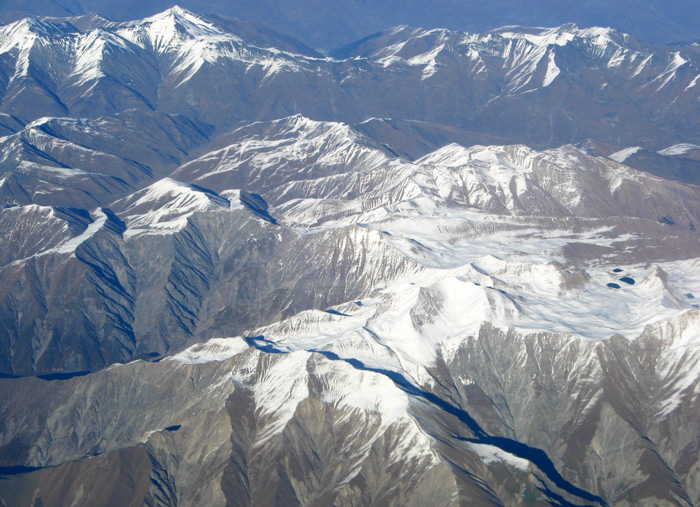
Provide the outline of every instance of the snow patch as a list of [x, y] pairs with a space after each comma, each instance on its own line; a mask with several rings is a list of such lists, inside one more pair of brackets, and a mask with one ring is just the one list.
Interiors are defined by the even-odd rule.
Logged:
[[492, 445], [473, 443], [468, 443], [468, 447], [473, 451], [488, 465], [496, 463], [503, 463], [520, 470], [526, 472], [528, 471], [530, 462], [526, 459], [520, 458], [497, 447]]
[[640, 146], [636, 146], [634, 147], [630, 147], [619, 151], [612, 154], [607, 157], [619, 163], [624, 163], [626, 159], [633, 155], [642, 149], [644, 149]]
[[679, 156], [687, 154], [696, 151], [700, 151], [700, 146], [694, 144], [688, 143], [681, 143], [679, 144], [673, 145], [659, 151], [657, 152], [661, 155], [666, 156]]
[[227, 210], [231, 209], [230, 202], [225, 198], [205, 189], [182, 183], [171, 178], [164, 178], [141, 190], [116, 202], [116, 208], [123, 207], [123, 213], [127, 226], [126, 237], [147, 233], [159, 233], [178, 230], [185, 226], [189, 218], [196, 212]]
[[168, 358], [166, 360], [179, 362], [183, 364], [202, 364], [215, 361], [219, 362], [224, 361], [233, 357], [250, 348], [246, 341], [239, 337], [234, 338], [213, 338], [204, 343], [198, 344]]
[[55, 248], [44, 252], [45, 253], [57, 253], [62, 254], [74, 252], [77, 247], [90, 238], [95, 235], [96, 232], [100, 230], [107, 220], [106, 215], [100, 208], [93, 213], [94, 217], [94, 221], [90, 224], [88, 226], [82, 234], [67, 241]]
[[543, 87], [549, 86], [556, 78], [560, 74], [560, 70], [555, 61], [555, 56], [553, 51], [550, 51], [548, 55], [548, 64], [546, 74], [543, 83]]

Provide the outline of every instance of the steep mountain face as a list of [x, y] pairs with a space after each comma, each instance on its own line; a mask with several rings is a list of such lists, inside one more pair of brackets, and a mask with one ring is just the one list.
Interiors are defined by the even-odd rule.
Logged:
[[480, 34], [398, 27], [358, 41], [327, 57], [273, 30], [175, 8], [142, 20], [117, 23], [98, 16], [19, 21], [0, 29], [0, 400], [0, 505], [488, 505], [619, 506], [700, 505], [700, 189], [697, 176], [698, 51], [696, 45], [656, 46], [614, 30], [566, 25], [552, 29], [504, 28]]

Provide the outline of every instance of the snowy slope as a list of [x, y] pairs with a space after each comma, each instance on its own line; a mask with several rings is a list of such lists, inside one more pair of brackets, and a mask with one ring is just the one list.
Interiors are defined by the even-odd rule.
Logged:
[[151, 230], [176, 230], [185, 226], [189, 217], [194, 213], [229, 209], [232, 205], [229, 200], [211, 191], [178, 182], [170, 178], [166, 178], [156, 182], [149, 186], [114, 203], [113, 208], [127, 218], [127, 235], [133, 235]]

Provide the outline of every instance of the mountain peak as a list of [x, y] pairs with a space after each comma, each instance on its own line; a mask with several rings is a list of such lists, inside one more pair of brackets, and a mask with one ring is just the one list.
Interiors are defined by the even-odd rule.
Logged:
[[179, 41], [191, 39], [203, 39], [214, 35], [219, 36], [226, 33], [204, 18], [178, 6], [176, 6], [146, 19], [129, 22], [122, 31], [127, 38], [145, 39], [150, 42], [151, 46], [157, 50], [162, 50]]
[[28, 17], [11, 24], [19, 28], [40, 33], [46, 33], [50, 32], [52, 27], [54, 24], [43, 20], [39, 18]]
[[214, 29], [217, 33], [222, 30], [215, 29], [213, 25], [202, 17], [188, 10], [176, 5], [158, 14], [152, 16], [143, 20], [144, 23], [150, 23], [166, 21], [186, 28], [199, 27], [203, 29]]
[[192, 12], [186, 9], [179, 6], [180, 5], [176, 5], [167, 10], [163, 12], [168, 14], [171, 15], [184, 17], [187, 16], [195, 16]]

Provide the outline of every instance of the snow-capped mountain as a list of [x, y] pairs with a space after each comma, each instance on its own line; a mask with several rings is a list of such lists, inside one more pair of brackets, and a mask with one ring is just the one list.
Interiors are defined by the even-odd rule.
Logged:
[[507, 27], [481, 34], [402, 27], [376, 34], [329, 55], [320, 55], [289, 37], [248, 24], [175, 8], [145, 19], [118, 23], [94, 16], [65, 19], [26, 19], [0, 28], [0, 400], [0, 504], [36, 504], [263, 505], [700, 505], [700, 304], [700, 188], [697, 183], [698, 50], [692, 45], [655, 46], [612, 29], [565, 26], [550, 29]]
[[[615, 123], [624, 123], [628, 129], [649, 116], [657, 121], [669, 114], [684, 115], [683, 110], [697, 102], [698, 65], [696, 52], [683, 46], [671, 47], [660, 53], [659, 48], [609, 28], [580, 29], [573, 24], [551, 29], [533, 29], [521, 27], [507, 27], [484, 34], [468, 34], [441, 29], [427, 30], [400, 26], [336, 51], [336, 56], [367, 58], [382, 64], [388, 69], [419, 71], [421, 81], [433, 81], [431, 88], [442, 93], [444, 87], [461, 83], [463, 88], [458, 108], [468, 104], [471, 125], [479, 125], [478, 130], [517, 137], [525, 130], [542, 129], [542, 124], [551, 126], [549, 138], [527, 139], [544, 145], [561, 144], [562, 140], [554, 138], [564, 132], [581, 132], [598, 107], [607, 111], [599, 115], [608, 119], [599, 122], [612, 130], [604, 136], [610, 141]], [[636, 139], [647, 137], [648, 133], [634, 132]], [[513, 108], [517, 108], [519, 115], [512, 115]]]
[[[223, 146], [181, 166], [174, 174], [188, 181], [195, 181], [211, 188], [241, 188], [263, 191], [275, 186], [284, 185], [296, 180], [313, 180], [322, 177], [338, 175], [358, 170], [369, 171], [384, 165], [394, 156], [388, 149], [345, 124], [333, 122], [320, 122], [314, 121], [299, 115], [271, 122], [260, 122], [240, 127], [216, 142]], [[269, 171], [274, 171], [274, 177], [270, 178]]]
[[250, 25], [196, 15], [179, 7], [133, 22], [100, 24], [81, 31], [67, 21], [27, 19], [3, 26], [0, 35], [2, 111], [28, 122], [44, 116], [98, 116], [132, 108], [182, 114], [228, 129], [238, 121], [271, 120], [297, 113], [313, 118], [358, 123], [370, 118], [396, 118], [427, 121], [484, 133], [546, 148], [591, 138], [625, 147], [641, 141], [655, 150], [680, 142], [698, 143], [695, 107], [700, 93], [698, 53], [691, 45], [659, 46], [610, 29], [565, 25], [553, 29], [505, 28], [482, 34], [400, 27], [375, 35], [324, 57], [289, 38]]
[[[89, 116], [109, 114], [131, 108], [148, 109], [162, 109], [160, 103], [182, 99], [177, 90], [196, 75], [202, 76], [223, 64], [223, 74], [243, 74], [250, 65], [259, 68], [261, 76], [271, 75], [281, 68], [294, 69], [295, 53], [312, 52], [299, 43], [289, 43], [285, 37], [274, 39], [274, 32], [265, 33], [244, 23], [222, 22], [220, 27], [205, 18], [176, 7], [161, 14], [136, 22], [120, 24], [111, 23], [81, 31], [67, 21], [46, 21], [30, 18], [2, 27], [0, 34], [0, 52], [4, 57], [6, 80], [2, 85], [4, 93], [3, 110], [27, 119], [35, 119], [39, 114]], [[239, 31], [248, 38], [244, 40], [229, 30]]]

